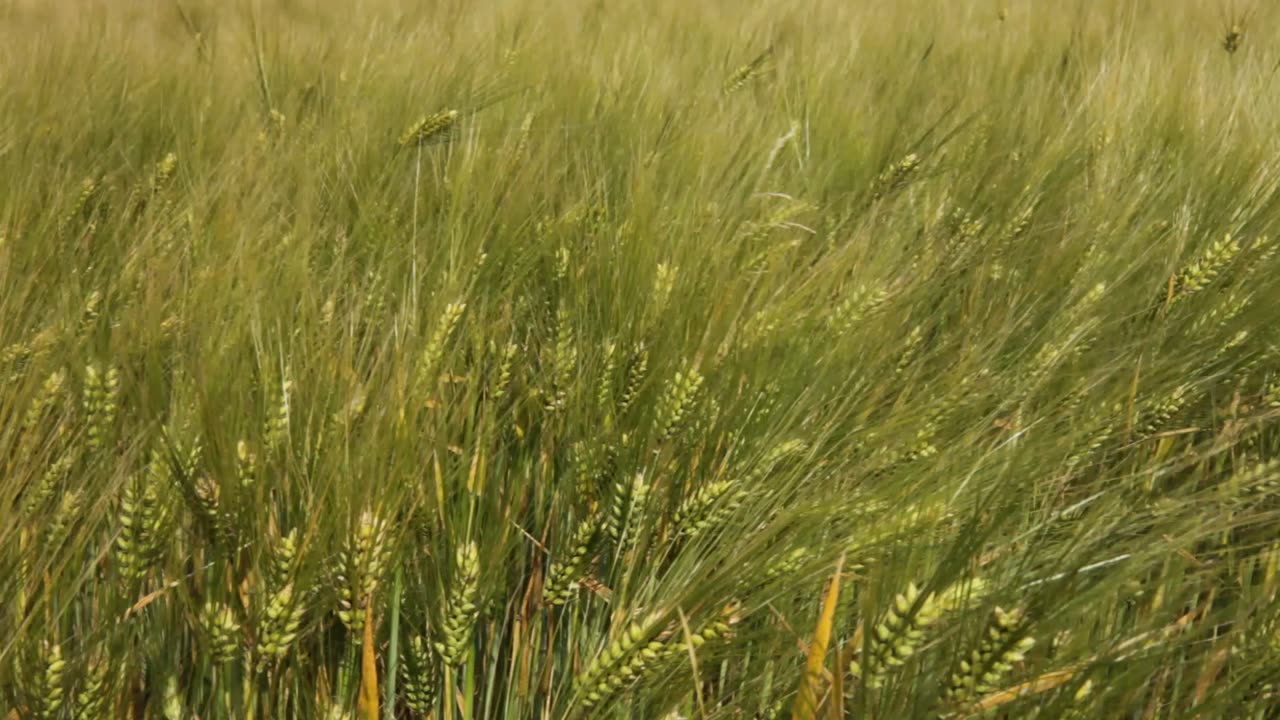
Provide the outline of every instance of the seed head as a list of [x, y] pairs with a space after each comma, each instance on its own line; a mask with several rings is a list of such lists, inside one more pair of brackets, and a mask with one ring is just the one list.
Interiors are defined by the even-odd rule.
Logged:
[[263, 665], [283, 658], [297, 639], [305, 607], [295, 596], [294, 585], [290, 582], [272, 594], [259, 622], [258, 641], [259, 663]]
[[216, 665], [234, 660], [239, 649], [240, 625], [230, 607], [220, 602], [211, 602], [204, 608], [203, 619], [204, 629], [209, 641], [210, 656]]
[[163, 540], [167, 525], [167, 516], [161, 503], [157, 481], [146, 472], [125, 486], [119, 509], [121, 529], [115, 543], [115, 557], [123, 580], [129, 584], [137, 582], [160, 560], [164, 547]]
[[585, 565], [600, 526], [600, 519], [595, 513], [585, 516], [577, 526], [568, 544], [549, 569], [543, 591], [543, 602], [551, 606], [563, 605], [571, 599], [585, 571]]
[[385, 523], [370, 512], [366, 510], [360, 517], [355, 532], [340, 555], [338, 580], [340, 597], [339, 617], [345, 626], [355, 635], [360, 635], [371, 599], [377, 589], [389, 558], [389, 547], [387, 543]]
[[257, 457], [250, 449], [248, 443], [244, 440], [239, 440], [236, 446], [236, 470], [237, 478], [242, 487], [249, 487], [255, 483], [257, 475]]
[[474, 542], [468, 542], [457, 549], [454, 575], [449, 600], [449, 607], [442, 627], [443, 639], [435, 647], [443, 662], [448, 666], [455, 667], [461, 663], [465, 656], [467, 647], [470, 643], [476, 617], [478, 613], [477, 598], [479, 571], [478, 551]]
[[911, 153], [889, 167], [878, 177], [872, 188], [872, 199], [878, 201], [906, 186], [922, 165], [922, 160], [917, 154]]
[[263, 435], [266, 448], [273, 450], [283, 446], [289, 435], [290, 409], [293, 382], [286, 377], [281, 382], [273, 398], [273, 402], [264, 424]]
[[765, 66], [772, 53], [772, 48], [766, 50], [749, 62], [735, 69], [725, 80], [722, 87], [722, 91], [726, 95], [734, 93], [746, 86], [751, 80], [765, 74]]
[[101, 449], [107, 442], [114, 423], [118, 407], [118, 399], [120, 379], [118, 370], [112, 367], [104, 372], [95, 364], [91, 364], [86, 367], [85, 375], [83, 405], [88, 421], [88, 442], [91, 449]]
[[703, 383], [703, 377], [694, 367], [686, 367], [685, 369], [677, 371], [661, 399], [657, 419], [657, 437], [660, 442], [669, 439], [681, 430], [699, 396], [699, 392]]
[[437, 676], [439, 662], [430, 645], [422, 635], [415, 635], [409, 641], [404, 663], [401, 667], [406, 703], [414, 713], [421, 717], [427, 717], [433, 709], [438, 692]]
[[440, 374], [440, 366], [450, 339], [466, 307], [465, 303], [458, 301], [447, 304], [437, 321], [419, 359], [417, 371], [417, 381], [424, 390], [434, 389]]
[[457, 110], [443, 110], [424, 116], [407, 128], [400, 136], [398, 144], [402, 147], [415, 147], [446, 139], [454, 128], [459, 114]]

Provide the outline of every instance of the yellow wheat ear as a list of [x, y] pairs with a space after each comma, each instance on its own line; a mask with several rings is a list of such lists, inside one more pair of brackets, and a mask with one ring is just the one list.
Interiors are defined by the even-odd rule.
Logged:
[[826, 593], [819, 620], [809, 647], [804, 675], [802, 676], [791, 718], [795, 720], [814, 720], [818, 709], [820, 682], [825, 669], [825, 660], [833, 629], [840, 591], [841, 575], [845, 558], [842, 553], [837, 562]]

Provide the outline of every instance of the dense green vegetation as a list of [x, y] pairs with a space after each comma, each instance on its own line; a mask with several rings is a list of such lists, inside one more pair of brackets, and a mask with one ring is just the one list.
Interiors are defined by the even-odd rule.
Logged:
[[290, 0], [5, 3], [0, 15], [0, 598], [0, 718], [664, 718], [1265, 718], [1280, 701], [1280, 335], [1280, 108], [1276, 10], [1161, 0], [1057, 3], [982, 0], [496, 3]]

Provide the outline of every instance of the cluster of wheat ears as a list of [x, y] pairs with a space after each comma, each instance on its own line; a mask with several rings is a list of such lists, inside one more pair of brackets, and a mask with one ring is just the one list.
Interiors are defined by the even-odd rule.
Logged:
[[910, 0], [891, 5], [767, 2], [730, 20], [728, 3], [605, 7], [569, 0], [485, 8], [450, 1], [414, 10], [377, 0], [352, 18], [334, 4], [260, 2], [236, 9], [209, 1], [130, 9], [86, 1], [79, 13], [17, 2], [0, 9], [0, 62], [16, 80], [0, 91], [0, 654], [0, 717], [7, 719], [476, 718], [1269, 718], [1280, 705], [1280, 226], [1280, 107], [1273, 99], [1275, 52], [1248, 42], [1264, 11], [1216, 36], [1192, 2], [1173, 12], [1156, 0], [1061, 7]]

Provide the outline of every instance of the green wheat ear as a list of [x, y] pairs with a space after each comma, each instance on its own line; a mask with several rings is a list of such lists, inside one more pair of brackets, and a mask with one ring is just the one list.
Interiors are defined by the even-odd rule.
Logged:
[[741, 606], [736, 602], [729, 602], [710, 620], [685, 634], [681, 624], [674, 624], [662, 629], [657, 623], [657, 614], [650, 615], [648, 619], [629, 626], [593, 661], [579, 678], [576, 684], [579, 690], [579, 709], [588, 711], [601, 705], [627, 687], [687, 659], [691, 648], [695, 650], [712, 641], [722, 639], [730, 635], [741, 616]]
[[178, 157], [176, 153], [170, 151], [160, 160], [156, 162], [144, 185], [134, 189], [131, 200], [131, 211], [135, 214], [142, 213], [171, 183], [178, 167]]
[[629, 409], [638, 397], [648, 373], [649, 353], [647, 346], [642, 343], [638, 343], [633, 350], [627, 364], [625, 382], [618, 400], [618, 413], [624, 413]]
[[94, 176], [86, 177], [81, 183], [79, 191], [71, 207], [63, 217], [61, 221], [61, 228], [65, 230], [76, 221], [84, 216], [90, 205], [101, 189], [101, 184], [98, 178]]
[[603, 534], [610, 542], [616, 542], [620, 537], [623, 525], [629, 509], [631, 484], [624, 478], [618, 478], [614, 483], [610, 493], [611, 497], [603, 518]]
[[1264, 388], [1262, 400], [1264, 406], [1271, 410], [1280, 410], [1280, 375], [1268, 379]]
[[828, 328], [838, 335], [844, 334], [854, 329], [859, 322], [872, 316], [885, 307], [890, 297], [889, 291], [882, 287], [869, 288], [865, 286], [860, 286], [833, 309], [826, 321]]
[[523, 164], [527, 156], [532, 127], [535, 115], [532, 111], [525, 115], [519, 128], [515, 142], [507, 153], [503, 163], [503, 175], [508, 178], [515, 174]]
[[512, 378], [514, 362], [519, 349], [515, 343], [509, 342], [500, 350], [498, 365], [492, 382], [491, 397], [495, 400], [500, 400], [506, 397]]
[[679, 268], [667, 263], [660, 263], [657, 267], [651, 299], [651, 307], [650, 311], [654, 317], [661, 318], [665, 312], [677, 279]]
[[441, 370], [441, 365], [449, 342], [467, 306], [464, 302], [458, 301], [446, 305], [436, 323], [420, 356], [416, 370], [416, 382], [421, 391], [428, 393], [434, 392]]
[[783, 554], [772, 558], [766, 567], [762, 583], [767, 584], [779, 580], [788, 580], [813, 556], [812, 550], [805, 546], [798, 546]]
[[232, 661], [237, 657], [240, 646], [241, 627], [231, 608], [225, 604], [211, 601], [204, 609], [202, 616], [202, 625], [208, 641], [210, 657], [215, 664], [222, 664]]
[[103, 371], [95, 364], [90, 364], [85, 369], [83, 405], [87, 418], [89, 447], [94, 450], [102, 449], [107, 443], [117, 414], [120, 379], [118, 370], [114, 368]]
[[421, 635], [415, 635], [410, 639], [405, 656], [405, 662], [401, 667], [401, 678], [404, 688], [405, 702], [417, 717], [425, 718], [433, 711], [439, 691], [438, 679], [439, 661], [427, 640]]
[[595, 439], [574, 443], [571, 447], [575, 488], [580, 498], [595, 501], [601, 487], [609, 481], [615, 473], [617, 460], [617, 448], [610, 444], [606, 445]]
[[142, 579], [159, 561], [166, 545], [163, 540], [167, 527], [167, 515], [161, 501], [159, 486], [165, 480], [158, 478], [151, 472], [144, 472], [126, 484], [120, 504], [120, 529], [115, 546], [115, 557], [124, 583], [131, 585]]
[[102, 307], [103, 295], [100, 290], [92, 290], [86, 298], [83, 305], [81, 315], [78, 331], [79, 336], [88, 336], [95, 326], [101, 314]]
[[704, 380], [702, 375], [694, 367], [687, 367], [682, 370], [678, 370], [668, 385], [660, 401], [656, 427], [658, 441], [662, 442], [671, 438], [682, 429], [691, 412], [693, 406], [698, 399]]
[[50, 374], [44, 382], [24, 415], [21, 428], [25, 432], [29, 432], [35, 429], [48, 416], [49, 412], [60, 400], [66, 383], [66, 372], [59, 370]]
[[27, 493], [23, 500], [23, 514], [30, 517], [47, 504], [57, 493], [58, 488], [68, 477], [77, 458], [69, 452], [62, 455], [46, 469], [37, 485]]
[[904, 343], [898, 360], [894, 368], [894, 375], [900, 375], [912, 366], [919, 356], [924, 337], [922, 326], [916, 325], [910, 331]]
[[613, 405], [613, 399], [615, 391], [615, 375], [617, 371], [618, 357], [618, 350], [616, 342], [608, 341], [603, 347], [603, 358], [596, 393], [596, 398], [599, 408], [607, 417]]
[[655, 637], [658, 629], [659, 616], [655, 613], [641, 621], [630, 624], [596, 657], [578, 677], [575, 684], [578, 690], [580, 708], [589, 710], [610, 697], [620, 688], [635, 678], [650, 664], [662, 658], [663, 643]]
[[909, 583], [905, 591], [894, 598], [892, 605], [881, 620], [872, 630], [866, 658], [861, 661], [855, 659], [851, 662], [849, 670], [854, 677], [862, 677], [868, 688], [878, 688], [885, 685], [890, 669], [902, 666], [923, 642], [926, 629], [936, 621], [940, 613], [933, 595], [923, 595], [915, 583]]
[[337, 577], [340, 599], [338, 614], [341, 621], [353, 635], [359, 636], [363, 630], [369, 602], [377, 589], [390, 556], [385, 523], [367, 510], [360, 517], [354, 536], [348, 539], [347, 544], [339, 556], [339, 572]]
[[637, 473], [631, 480], [620, 479], [614, 484], [613, 500], [609, 507], [608, 513], [603, 522], [605, 535], [613, 542], [620, 543], [619, 552], [625, 551], [636, 541], [638, 523], [643, 519], [649, 495], [649, 484], [643, 473]]
[[6, 679], [10, 684], [4, 687], [6, 700], [17, 700], [17, 707], [10, 710], [11, 716], [25, 718], [29, 717], [41, 720], [55, 720], [64, 716], [62, 712], [66, 703], [66, 663], [60, 644], [44, 641], [35, 648], [34, 657], [28, 660], [23, 652], [14, 653], [7, 659], [9, 665]]
[[696, 650], [713, 641], [726, 639], [734, 633], [734, 626], [740, 622], [743, 616], [741, 603], [735, 600], [731, 600], [717, 611], [713, 617], [687, 634], [681, 629], [674, 629], [667, 642], [665, 652], [667, 662], [687, 662], [689, 646]]
[[178, 158], [177, 154], [173, 152], [168, 152], [163, 159], [157, 162], [149, 181], [150, 190], [154, 193], [158, 192], [167, 186], [172, 179], [176, 171], [178, 163]]
[[449, 137], [457, 121], [459, 114], [457, 110], [443, 110], [424, 116], [405, 129], [399, 137], [398, 144], [402, 147], [414, 147], [445, 140]]
[[274, 592], [281, 589], [290, 582], [294, 575], [299, 561], [298, 530], [295, 528], [275, 539], [272, 548], [272, 553], [266, 571], [266, 580], [269, 588]]
[[727, 518], [742, 504], [748, 493], [732, 480], [719, 480], [709, 483], [695, 492], [680, 504], [674, 516], [673, 523], [677, 534], [691, 539], [716, 526]]
[[298, 638], [305, 609], [305, 605], [296, 597], [293, 583], [288, 583], [270, 595], [259, 621], [257, 636], [258, 640], [257, 649], [260, 667], [279, 661], [285, 657]]
[[984, 631], [979, 647], [973, 650], [968, 657], [958, 662], [944, 691], [944, 699], [953, 706], [962, 707], [971, 703], [978, 698], [996, 689], [1002, 677], [1011, 670], [1012, 666], [1022, 661], [1027, 651], [1036, 643], [1025, 631], [1026, 624], [1023, 613], [1018, 610], [1006, 611], [996, 606]]
[[445, 665], [451, 667], [460, 665], [465, 656], [467, 647], [470, 643], [475, 621], [478, 613], [477, 599], [479, 574], [479, 559], [477, 547], [474, 542], [469, 542], [457, 549], [453, 580], [450, 593], [448, 610], [441, 628], [443, 638], [435, 647]]
[[281, 382], [278, 389], [273, 395], [271, 408], [264, 422], [263, 431], [264, 442], [268, 450], [274, 451], [284, 446], [289, 434], [290, 413], [293, 385], [292, 381], [286, 377]]
[[547, 579], [543, 589], [543, 603], [553, 606], [563, 605], [569, 601], [578, 587], [578, 582], [585, 574], [585, 566], [593, 543], [600, 529], [601, 519], [597, 513], [591, 513], [584, 517], [578, 524], [573, 534], [568, 547], [552, 564], [547, 574]]
[[64, 492], [60, 503], [46, 529], [46, 542], [49, 547], [56, 548], [70, 535], [70, 531], [82, 517], [86, 502], [85, 493], [77, 489]]
[[195, 510], [212, 534], [212, 539], [221, 546], [223, 550], [229, 552], [234, 550], [234, 524], [223, 496], [221, 485], [210, 474], [202, 474], [194, 479], [192, 487]]
[[75, 693], [72, 711], [72, 720], [100, 720], [109, 716], [108, 711], [111, 688], [107, 662], [96, 655], [87, 660], [84, 674]]
[[575, 329], [568, 308], [562, 305], [557, 311], [554, 336], [555, 341], [550, 360], [551, 372], [544, 407], [548, 412], [560, 412], [567, 407], [570, 386], [572, 385], [578, 364], [578, 352]]
[[768, 48], [747, 63], [735, 69], [725, 80], [722, 86], [722, 92], [727, 95], [734, 93], [746, 86], [748, 82], [765, 74], [765, 67], [772, 54], [772, 48]]
[[922, 160], [916, 153], [910, 153], [881, 173], [873, 184], [871, 194], [873, 201], [879, 201], [904, 188], [918, 172], [922, 165]]
[[1172, 296], [1169, 304], [1176, 304], [1206, 289], [1243, 250], [1240, 241], [1228, 233], [1221, 239], [1213, 243], [1194, 261], [1175, 277]]
[[239, 440], [236, 447], [236, 474], [241, 487], [250, 487], [257, 481], [257, 457], [250, 449], [248, 443], [244, 440]]

